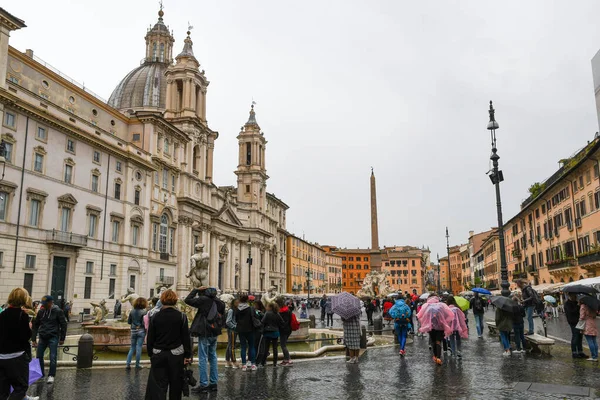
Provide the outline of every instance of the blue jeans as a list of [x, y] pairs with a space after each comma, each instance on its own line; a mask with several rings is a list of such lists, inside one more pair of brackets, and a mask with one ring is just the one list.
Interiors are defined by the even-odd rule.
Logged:
[[590, 347], [591, 358], [596, 359], [598, 359], [598, 344], [596, 338], [596, 336], [586, 335], [585, 336], [585, 337], [588, 343], [589, 349]]
[[570, 325], [571, 330], [572, 334], [571, 343], [572, 354], [575, 355], [583, 354], [582, 342], [583, 336], [581, 330], [575, 328], [576, 325]]
[[450, 346], [452, 351], [453, 355], [457, 355], [457, 350], [461, 352], [461, 339], [460, 335], [458, 331], [454, 331], [449, 337]]
[[136, 355], [136, 367], [140, 367], [140, 362], [142, 351], [143, 344], [145, 337], [145, 331], [142, 329], [138, 330], [131, 330], [131, 346], [127, 356], [126, 366], [130, 366], [134, 351]]
[[528, 329], [529, 327], [528, 333], [533, 333], [534, 331], [533, 314], [534, 316], [534, 307], [532, 306], [530, 306], [525, 308], [528, 322]]
[[216, 385], [218, 380], [217, 357], [216, 351], [217, 341], [217, 337], [198, 337], [198, 351], [199, 381], [201, 386], [205, 387], [209, 385], [207, 370], [207, 361], [210, 365], [210, 385]]
[[509, 350], [510, 348], [510, 332], [508, 331], [500, 331], [500, 336], [501, 340], [504, 350]]
[[406, 325], [395, 324], [394, 328], [400, 345], [400, 349], [404, 351], [405, 347], [408, 331], [408, 326]]
[[256, 361], [256, 356], [254, 344], [254, 332], [245, 332], [243, 333], [238, 333], [240, 341], [241, 349], [241, 353], [242, 365], [246, 365], [246, 356], [248, 352], [249, 357], [249, 361], [254, 365]]
[[55, 376], [56, 372], [57, 364], [57, 354], [58, 350], [59, 338], [55, 336], [46, 339], [39, 337], [36, 356], [39, 359], [42, 373], [44, 376], [44, 353], [48, 347], [50, 351], [50, 361], [49, 376]]
[[526, 348], [526, 345], [524, 333], [524, 323], [519, 323], [517, 324], [513, 324], [514, 336], [515, 343], [517, 351], [518, 350], [522, 350]]
[[484, 315], [482, 314], [474, 314], [474, 317], [476, 325], [477, 332], [478, 336], [482, 336], [483, 332], [483, 319]]

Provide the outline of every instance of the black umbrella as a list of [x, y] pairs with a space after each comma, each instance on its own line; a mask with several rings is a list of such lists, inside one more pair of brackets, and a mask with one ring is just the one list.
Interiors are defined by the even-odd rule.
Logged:
[[507, 297], [501, 296], [495, 296], [491, 298], [492, 305], [493, 304], [498, 308], [505, 311], [510, 312], [516, 312], [518, 308], [518, 303]]
[[578, 296], [577, 295], [577, 300], [588, 306], [591, 309], [596, 312], [599, 310], [600, 306], [600, 301], [595, 297], [583, 294]]
[[578, 284], [574, 285], [568, 285], [562, 288], [562, 291], [566, 293], [585, 293], [589, 294], [598, 293], [598, 290], [591, 286], [590, 286]]

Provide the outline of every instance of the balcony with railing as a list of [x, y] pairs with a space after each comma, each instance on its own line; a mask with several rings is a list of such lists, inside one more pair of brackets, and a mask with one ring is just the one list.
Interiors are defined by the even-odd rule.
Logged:
[[549, 271], [553, 271], [574, 267], [577, 265], [577, 261], [572, 257], [565, 257], [567, 258], [555, 260], [547, 262], [546, 265], [547, 266]]
[[50, 244], [57, 244], [70, 246], [75, 247], [87, 247], [87, 236], [73, 233], [69, 232], [59, 231], [54, 229], [51, 231], [47, 231], [46, 236], [46, 242]]
[[594, 249], [590, 251], [579, 255], [578, 256], [578, 263], [581, 268], [586, 269], [595, 269], [600, 267], [600, 249]]
[[170, 286], [174, 284], [174, 277], [172, 276], [158, 276], [156, 280], [156, 284], [158, 284]]

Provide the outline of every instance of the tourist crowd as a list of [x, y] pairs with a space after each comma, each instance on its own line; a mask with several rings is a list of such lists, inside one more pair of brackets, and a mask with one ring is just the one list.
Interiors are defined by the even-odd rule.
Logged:
[[[201, 287], [191, 291], [182, 301], [196, 310], [192, 321], [176, 307], [181, 301], [173, 290], [164, 290], [151, 308], [142, 296], [135, 300], [126, 320], [130, 326], [131, 344], [125, 367], [130, 370], [135, 354], [135, 369], [143, 368], [140, 362], [144, 341], [151, 360], [146, 395], [146, 400], [179, 399], [188, 392], [205, 393], [217, 391], [218, 380], [217, 361], [217, 337], [227, 331], [226, 368], [254, 371], [265, 366], [271, 354], [273, 367], [293, 366], [287, 346], [289, 336], [301, 326], [294, 312], [297, 307], [301, 316], [307, 315], [308, 301], [302, 300], [296, 302], [279, 297], [265, 302], [245, 294], [234, 297], [226, 305], [219, 298], [215, 288]], [[407, 339], [410, 334], [421, 336], [428, 334], [432, 359], [438, 365], [443, 365], [442, 356], [462, 358], [461, 341], [468, 338], [468, 313], [473, 312], [478, 338], [482, 338], [484, 323], [483, 315], [490, 303], [495, 307], [495, 327], [499, 331], [504, 356], [522, 353], [529, 347], [527, 337], [534, 334], [533, 316], [537, 314], [543, 318], [545, 314], [545, 304], [527, 282], [517, 281], [521, 293], [508, 298], [499, 296], [490, 300], [480, 295], [478, 290], [468, 296], [428, 293], [420, 295], [406, 293], [383, 299], [366, 299], [362, 305], [356, 297], [358, 311], [348, 315], [340, 315], [343, 328], [343, 338], [349, 364], [358, 364], [361, 341], [360, 315], [365, 311], [369, 325], [373, 325], [373, 314], [382, 310], [383, 318], [392, 325], [399, 344], [399, 356], [406, 356]], [[49, 349], [49, 368], [45, 383], [52, 384], [56, 373], [58, 347], [64, 343], [67, 330], [65, 312], [55, 304], [52, 296], [42, 296], [39, 311], [24, 288], [15, 288], [10, 294], [7, 303], [0, 314], [0, 400], [34, 400], [38, 398], [27, 396], [32, 370], [45, 375], [44, 354]], [[595, 297], [569, 292], [563, 306], [572, 334], [571, 346], [573, 358], [585, 358], [597, 363], [598, 354], [596, 317], [598, 313]], [[334, 306], [331, 297], [324, 296], [311, 306], [320, 309], [321, 324], [333, 327]], [[197, 385], [189, 367], [193, 360], [193, 338], [197, 339], [199, 381]], [[584, 354], [582, 341], [585, 336], [591, 355]], [[284, 359], [278, 364], [280, 346]], [[36, 349], [36, 359], [32, 359], [32, 347]], [[511, 333], [516, 347], [511, 350]], [[239, 345], [239, 364], [236, 352], [238, 340]]]

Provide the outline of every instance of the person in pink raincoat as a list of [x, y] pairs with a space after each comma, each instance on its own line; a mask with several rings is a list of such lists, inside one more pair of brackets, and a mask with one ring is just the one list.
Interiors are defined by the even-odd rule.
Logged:
[[586, 360], [594, 362], [598, 362], [598, 348], [597, 339], [598, 331], [595, 320], [597, 313], [593, 310], [581, 300], [582, 297], [587, 295], [580, 295], [578, 298], [580, 305], [580, 321], [585, 321], [585, 325], [582, 332], [588, 343], [590, 350], [591, 356]]
[[454, 316], [451, 325], [453, 332], [448, 338], [451, 347], [452, 355], [460, 358], [462, 357], [461, 350], [461, 338], [468, 338], [468, 329], [466, 323], [466, 318], [464, 313], [458, 306], [454, 297], [449, 295], [446, 300], [446, 304], [448, 305]]
[[433, 349], [433, 359], [436, 364], [441, 365], [442, 341], [445, 336], [449, 336], [453, 333], [452, 322], [454, 318], [454, 314], [446, 304], [441, 302], [437, 296], [430, 296], [425, 304], [421, 308], [417, 316], [420, 324], [419, 332], [424, 333], [429, 333], [430, 337], [430, 344]]

